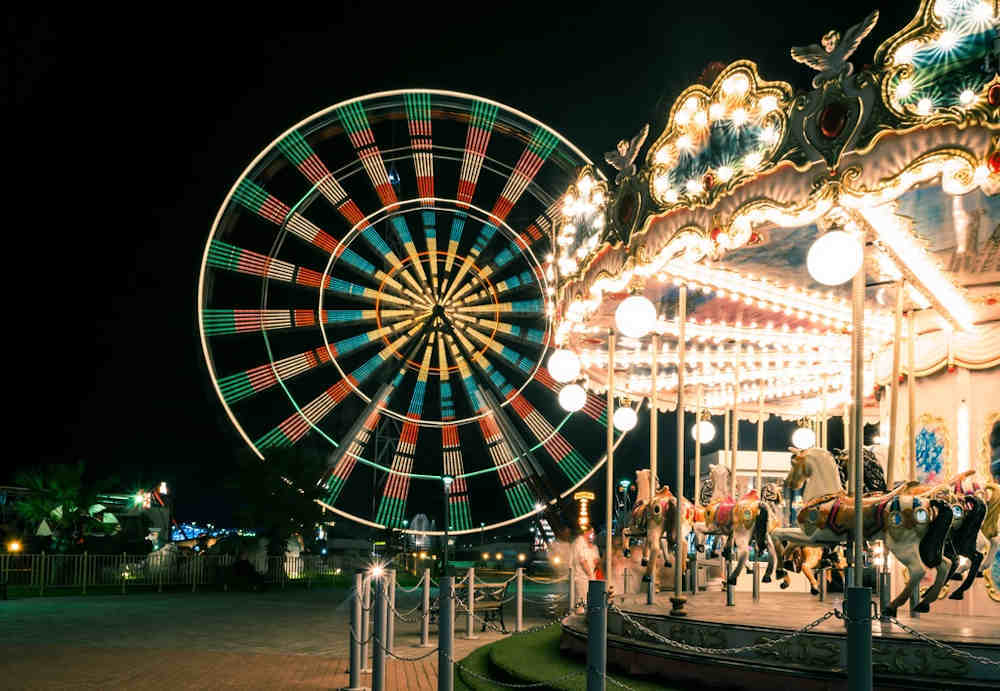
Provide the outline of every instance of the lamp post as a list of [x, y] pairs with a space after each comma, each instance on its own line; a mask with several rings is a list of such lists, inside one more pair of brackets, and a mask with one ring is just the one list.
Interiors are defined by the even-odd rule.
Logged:
[[442, 476], [443, 488], [443, 499], [444, 505], [443, 509], [444, 523], [444, 539], [442, 569], [442, 577], [446, 577], [448, 573], [449, 545], [450, 500], [450, 489], [455, 477], [449, 475]]

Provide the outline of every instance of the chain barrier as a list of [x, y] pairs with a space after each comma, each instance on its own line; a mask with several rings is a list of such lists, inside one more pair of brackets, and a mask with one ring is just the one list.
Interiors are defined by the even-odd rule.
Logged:
[[415, 607], [405, 613], [401, 613], [393, 606], [389, 604], [389, 608], [397, 619], [407, 623], [413, 623], [418, 620], [407, 618], [422, 607], [422, 602]]
[[372, 636], [375, 644], [389, 656], [395, 659], [406, 662], [413, 662], [425, 659], [438, 652], [440, 648], [435, 648], [415, 657], [407, 657], [398, 655], [384, 646], [381, 641], [381, 640]]
[[980, 656], [958, 649], [934, 639], [904, 624], [894, 617], [888, 616], [887, 620], [898, 626], [914, 637], [927, 643], [953, 656], [965, 658], [980, 664], [994, 666], [1000, 666], [1000, 660], [996, 660]]
[[548, 584], [557, 583], [568, 581], [568, 577], [552, 578], [544, 578], [533, 577], [525, 575], [524, 578], [529, 581]]
[[352, 625], [350, 630], [352, 642], [358, 642], [362, 645], [366, 645], [374, 639], [374, 633], [370, 634], [366, 640], [361, 641]]
[[755, 644], [732, 648], [715, 648], [690, 645], [664, 636], [646, 627], [616, 606], [611, 604], [609, 610], [617, 612], [627, 622], [648, 636], [666, 645], [687, 651], [706, 655], [737, 654], [770, 648], [783, 644], [808, 632], [831, 618], [838, 616], [838, 612], [834, 610], [829, 611], [812, 622], [799, 629], [781, 637]]

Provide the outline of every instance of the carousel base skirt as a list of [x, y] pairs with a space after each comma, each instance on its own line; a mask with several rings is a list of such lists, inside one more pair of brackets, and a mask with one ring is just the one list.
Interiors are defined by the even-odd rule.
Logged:
[[[780, 683], [796, 691], [849, 690], [847, 676], [846, 627], [843, 620], [832, 617], [807, 633], [772, 647], [741, 654], [710, 654], [660, 643], [612, 609], [608, 613], [608, 671], [649, 677], [686, 688], [772, 690]], [[644, 627], [674, 641], [705, 648], [733, 648], [778, 639], [805, 626], [832, 609], [844, 609], [839, 596], [829, 596], [824, 603], [806, 593], [763, 593], [758, 604], [742, 592], [735, 607], [727, 607], [723, 592], [703, 592], [687, 599], [685, 618], [670, 617], [669, 593], [658, 594], [654, 605], [646, 605], [644, 596], [615, 597], [615, 606]], [[895, 625], [873, 621], [872, 648], [876, 689], [954, 689], [999, 688], [1000, 668], [957, 657], [917, 639]], [[944, 644], [991, 660], [1000, 660], [1000, 604], [990, 603], [994, 611], [972, 616], [934, 612], [913, 619], [900, 609], [899, 621]], [[563, 654], [579, 657], [586, 656], [587, 636], [585, 616], [573, 615], [563, 619], [561, 645]]]

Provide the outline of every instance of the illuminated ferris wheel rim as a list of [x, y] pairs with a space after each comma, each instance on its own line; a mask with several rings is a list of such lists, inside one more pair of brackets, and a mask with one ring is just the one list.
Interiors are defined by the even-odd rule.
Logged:
[[[520, 111], [491, 100], [453, 91], [399, 89], [349, 99], [309, 116], [277, 137], [252, 160], [234, 183], [215, 215], [199, 271], [198, 301], [199, 335], [213, 385], [234, 428], [262, 461], [276, 449], [294, 445], [311, 431], [334, 448], [319, 484], [327, 492], [316, 501], [339, 516], [376, 528], [400, 528], [407, 502], [410, 481], [472, 478], [491, 475], [506, 498], [512, 519], [487, 521], [477, 529], [501, 527], [529, 517], [584, 484], [604, 463], [566, 441], [583, 430], [566, 424], [574, 414], [549, 408], [559, 387], [542, 367], [552, 345], [551, 283], [541, 261], [565, 186], [590, 159], [558, 132]], [[404, 425], [391, 466], [362, 457], [371, 448], [367, 434], [359, 447], [356, 421], [347, 433], [343, 423], [319, 423], [344, 400], [342, 392], [363, 402], [361, 418], [394, 418]], [[469, 402], [452, 401], [446, 375], [440, 374], [442, 393], [448, 388], [447, 413], [444, 398], [418, 404], [414, 387], [425, 387], [428, 355], [416, 366], [420, 349], [443, 342], [450, 340], [447, 362], [440, 357], [434, 372], [459, 372], [449, 385], [468, 394]], [[424, 328], [408, 317], [435, 300], [428, 255], [439, 256], [440, 296], [447, 289], [454, 307], [468, 310], [469, 318], [442, 321]], [[358, 493], [342, 486], [363, 478], [350, 470], [354, 463], [371, 467], [385, 482], [377, 515], [343, 500]], [[338, 377], [326, 392], [334, 402], [321, 410], [315, 406], [324, 394], [301, 406], [295, 401], [323, 380], [292, 384], [292, 378], [331, 362]], [[407, 426], [441, 428], [444, 468], [416, 451]], [[460, 448], [449, 450], [457, 427], [480, 420], [481, 454], [466, 450], [467, 473]], [[334, 356], [331, 330], [337, 324], [340, 358], [354, 357], [345, 344], [361, 339], [380, 349], [359, 368]], [[273, 405], [275, 395], [292, 402], [292, 415], [254, 441], [268, 416], [253, 412]], [[303, 216], [322, 195], [349, 224], [329, 228], [323, 208]], [[265, 341], [267, 358], [244, 370], [253, 341], [227, 334], [255, 335]], [[290, 356], [287, 346], [307, 337], [300, 327], [318, 328], [324, 341]], [[285, 243], [290, 234], [325, 252], [325, 267], [302, 257], [298, 242]], [[467, 506], [486, 492], [481, 481], [458, 490]], [[584, 413], [602, 426], [604, 402], [592, 396]], [[259, 311], [247, 296], [245, 276], [258, 277]], [[378, 147], [397, 138], [400, 125], [410, 129], [410, 146]], [[449, 533], [474, 532], [466, 508]], [[411, 323], [385, 331], [380, 321], [384, 294], [390, 321]], [[305, 176], [308, 189], [296, 192], [287, 166]], [[448, 170], [458, 172], [458, 198], [433, 193], [456, 183]], [[459, 412], [463, 417], [422, 420], [440, 401], [442, 417]], [[489, 351], [468, 346], [494, 342], [489, 325], [498, 324], [500, 337]], [[287, 369], [312, 352], [320, 359], [301, 369]], [[353, 146], [355, 158], [343, 159], [338, 139]], [[442, 219], [461, 215], [465, 232]], [[477, 167], [466, 177], [468, 156], [479, 156]], [[413, 417], [396, 414], [389, 406], [404, 410], [408, 397]], [[381, 237], [357, 241], [366, 226]], [[310, 306], [302, 302], [314, 286], [319, 288]], [[449, 468], [448, 454], [458, 451], [457, 468]], [[251, 397], [260, 401], [249, 407], [232, 405]], [[272, 231], [259, 236], [261, 218]], [[465, 139], [465, 149], [453, 144], [460, 133]], [[420, 168], [423, 154], [434, 166]], [[400, 452], [411, 459], [399, 464]], [[541, 386], [526, 390], [530, 380]]]
[[482, 102], [514, 114], [530, 123], [547, 131], [554, 136], [587, 164], [592, 165], [592, 161], [585, 153], [557, 131], [539, 120], [517, 109], [497, 101], [458, 91], [431, 89], [398, 89], [371, 93], [341, 101], [307, 117], [288, 128], [275, 138], [247, 165], [234, 182], [220, 206], [213, 221], [202, 257], [196, 297], [199, 333], [204, 358], [209, 370], [212, 385], [230, 421], [246, 443], [261, 460], [266, 459], [247, 433], [226, 401], [218, 382], [218, 375], [211, 354], [204, 326], [205, 282], [209, 252], [213, 241], [218, 233], [219, 225], [230, 206], [241, 181], [247, 178], [266, 157], [272, 154], [278, 143], [300, 128], [335, 112], [342, 107], [371, 100], [401, 96], [410, 93], [428, 94]]

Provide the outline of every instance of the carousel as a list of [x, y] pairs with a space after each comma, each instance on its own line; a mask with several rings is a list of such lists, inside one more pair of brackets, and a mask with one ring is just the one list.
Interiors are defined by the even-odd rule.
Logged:
[[[642, 410], [651, 416], [649, 470], [638, 473], [636, 506], [619, 540], [606, 531], [604, 572], [614, 576], [608, 616], [608, 665], [623, 671], [708, 687], [771, 688], [784, 676], [804, 688], [848, 688], [849, 672], [866, 665], [877, 688], [992, 687], [1000, 681], [1000, 303], [1000, 12], [994, 1], [922, 0], [913, 20], [877, 48], [873, 66], [855, 70], [850, 57], [878, 22], [877, 12], [808, 46], [791, 48], [791, 58], [816, 70], [811, 90], [800, 94], [783, 81], [767, 81], [749, 60], [718, 67], [677, 96], [658, 132], [645, 128], [604, 157], [617, 173], [608, 181], [595, 166], [585, 166], [565, 193], [544, 269], [556, 285], [555, 350], [546, 364], [568, 411], [600, 395], [607, 406], [607, 496], [611, 496], [616, 433], [631, 430]], [[572, 615], [563, 621], [563, 649], [570, 654], [586, 649], [585, 617]], [[764, 448], [764, 425], [797, 422], [788, 449]], [[658, 445], [656, 415], [679, 410], [676, 449]], [[842, 418], [845, 451], [832, 448], [829, 422]], [[842, 567], [846, 596], [826, 591], [827, 580]], [[740, 420], [757, 427], [752, 439], [740, 439]], [[685, 454], [684, 439], [694, 437], [694, 454]]]

